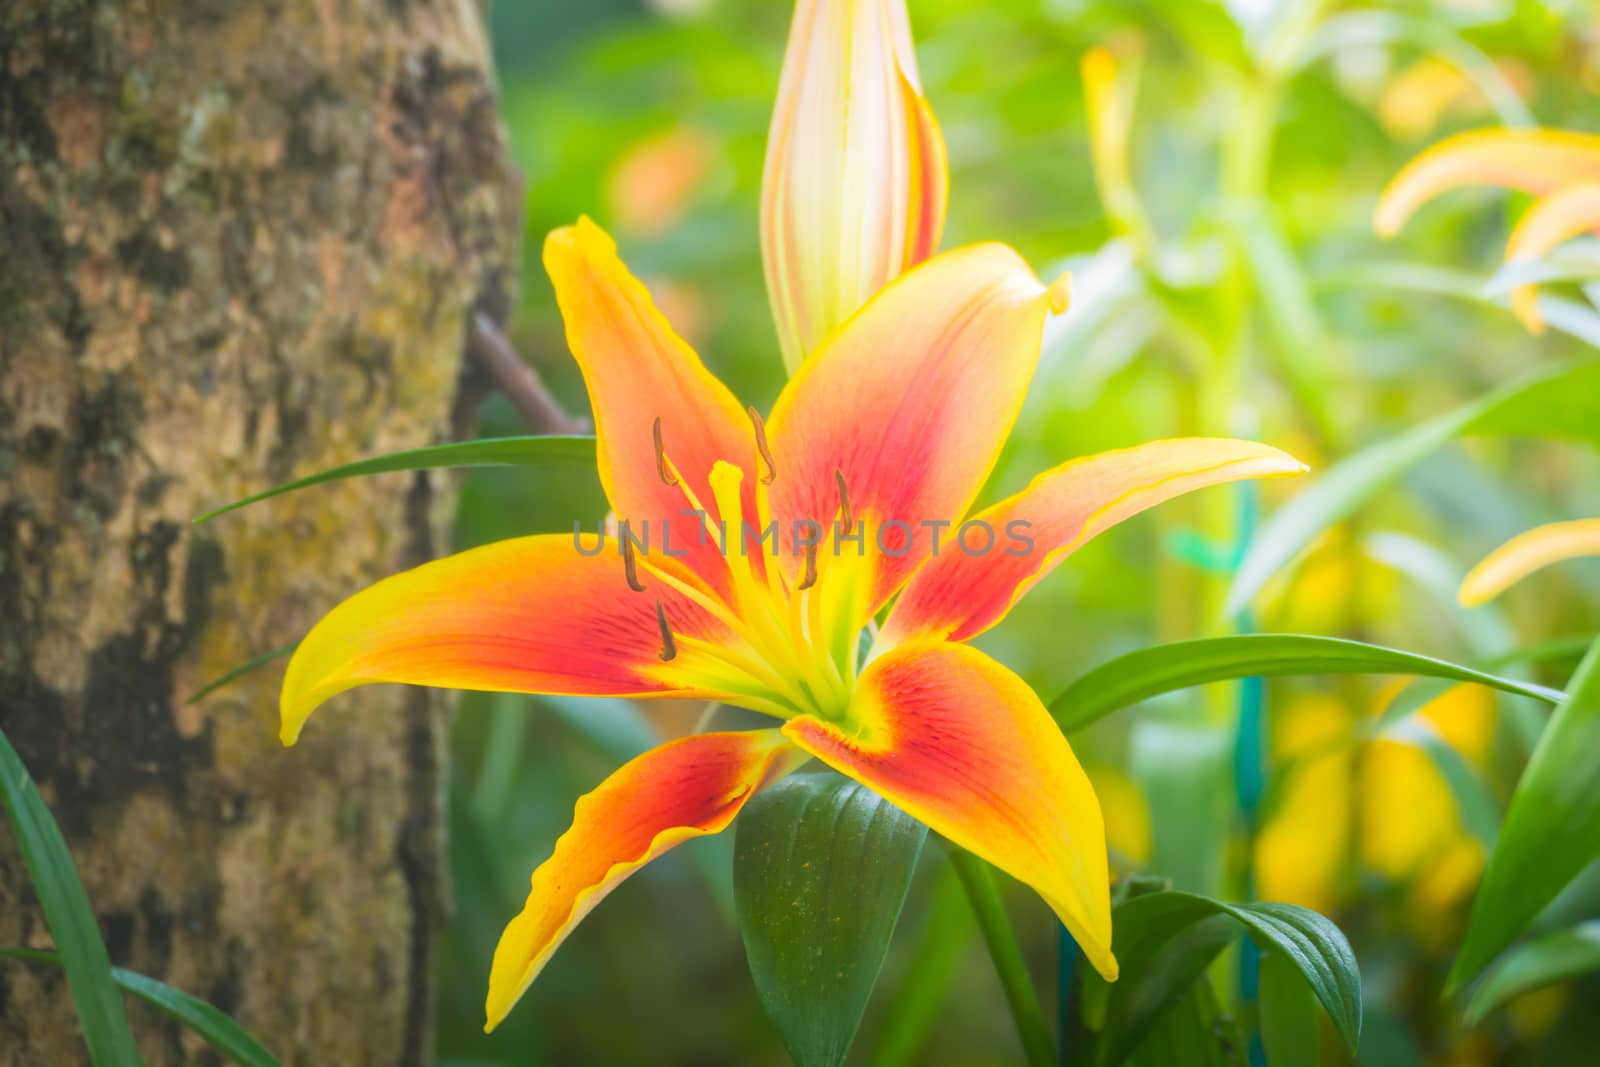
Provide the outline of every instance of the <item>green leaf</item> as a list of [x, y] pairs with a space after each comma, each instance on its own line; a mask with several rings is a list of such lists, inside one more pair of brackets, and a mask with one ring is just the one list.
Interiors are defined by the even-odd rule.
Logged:
[[[1485, 279], [1477, 274], [1419, 263], [1400, 261], [1357, 262], [1321, 277], [1319, 281], [1325, 288], [1363, 288], [1384, 287], [1407, 292], [1449, 297], [1493, 306], [1508, 307], [1507, 297], [1485, 294]], [[1592, 306], [1542, 293], [1537, 298], [1538, 309], [1546, 324], [1553, 329], [1600, 348], [1600, 316]]]
[[125, 1016], [123, 1000], [114, 983], [110, 962], [91, 907], [62, 834], [8, 738], [0, 730], [0, 792], [19, 841], [21, 852], [63, 964], [92, 1062], [99, 1067], [123, 1067], [142, 1063]]
[[1574, 242], [1549, 251], [1542, 256], [1516, 259], [1503, 264], [1483, 286], [1484, 295], [1489, 298], [1501, 296], [1522, 285], [1555, 282], [1600, 280], [1600, 246], [1591, 240]]
[[262, 653], [243, 664], [230, 670], [204, 685], [187, 699], [186, 704], [193, 705], [256, 669], [293, 652], [299, 642], [295, 641], [272, 650]]
[[[1123, 971], [1118, 983], [1108, 988], [1102, 1037], [1095, 1045], [1095, 1064], [1108, 1066], [1122, 1063], [1142, 1047], [1147, 1039], [1160, 1031], [1167, 1016], [1203, 980], [1205, 973], [1218, 956], [1238, 939], [1237, 925], [1226, 916], [1215, 915], [1165, 934], [1158, 945], [1142, 957], [1129, 952], [1138, 963], [1134, 968], [1123, 962], [1123, 950], [1116, 949]], [[1086, 988], [1104, 984], [1096, 975], [1085, 977]], [[1113, 928], [1119, 920], [1114, 911]]]
[[1528, 927], [1527, 926], [1586, 865], [1600, 855], [1600, 794], [1594, 787], [1600, 779], [1600, 637], [1596, 639], [1569, 684], [1570, 697], [1556, 708], [1516, 787], [1472, 906], [1468, 927], [1447, 984], [1447, 992], [1457, 991]]
[[1578, 438], [1600, 445], [1600, 361], [1588, 360], [1528, 377], [1394, 437], [1379, 442], [1339, 462], [1277, 512], [1259, 530], [1240, 565], [1223, 611], [1230, 617], [1244, 610], [1269, 579], [1330, 527], [1350, 516], [1365, 502], [1450, 441], [1463, 434], [1503, 434]]
[[734, 886], [738, 917], [755, 986], [765, 1008], [799, 1067], [841, 1064], [847, 1054], [880, 971], [928, 830], [867, 788], [836, 774], [795, 774], [752, 798], [737, 823], [734, 863]]
[[1475, 683], [1554, 704], [1564, 697], [1560, 692], [1532, 683], [1506, 678], [1419, 654], [1337, 638], [1288, 634], [1249, 634], [1183, 641], [1137, 650], [1096, 667], [1074, 681], [1051, 703], [1050, 710], [1065, 731], [1077, 730], [1117, 710], [1164, 693], [1206, 683], [1255, 676], [1342, 674], [1390, 674], [1421, 675]]
[[595, 471], [595, 439], [587, 436], [518, 436], [449, 443], [386, 454], [339, 466], [286, 483], [201, 515], [193, 521], [199, 523], [276, 496], [323, 483], [379, 473], [453, 467], [516, 466], [534, 467], [556, 472]]
[[1151, 847], [1149, 870], [1158, 871], [1181, 889], [1211, 893], [1221, 886], [1227, 840], [1232, 831], [1235, 798], [1233, 788], [1233, 731], [1231, 725], [1152, 719], [1136, 722], [1131, 734], [1131, 774], [1148, 804]]
[[[1360, 1037], [1362, 1010], [1359, 968], [1346, 938], [1330, 920], [1308, 909], [1281, 903], [1229, 904], [1207, 897], [1181, 892], [1162, 892], [1132, 898], [1113, 909], [1113, 949], [1123, 970], [1118, 982], [1110, 987], [1107, 1023], [1097, 1049], [1097, 1063], [1122, 1063], [1162, 1016], [1199, 978], [1234, 935], [1234, 922], [1242, 925], [1262, 951], [1279, 953], [1303, 979], [1328, 1014], [1346, 1045], [1354, 1052]], [[1104, 980], [1086, 972], [1084, 980], [1086, 988]]]
[[1414, 581], [1450, 620], [1476, 659], [1512, 645], [1514, 634], [1502, 612], [1492, 607], [1469, 609], [1459, 604], [1456, 594], [1466, 573], [1464, 568], [1437, 546], [1405, 534], [1385, 531], [1367, 535], [1362, 542], [1362, 548], [1368, 558], [1392, 568]]
[[[110, 973], [122, 989], [163, 1010], [204, 1038], [216, 1049], [245, 1067], [278, 1067], [278, 1060], [232, 1019], [204, 1001], [147, 976], [114, 966]], [[20, 948], [0, 948], [0, 956], [30, 961], [62, 964], [62, 958], [58, 953]]]
[[1588, 921], [1570, 928], [1553, 932], [1515, 947], [1507, 953], [1487, 975], [1468, 1000], [1465, 1010], [1467, 1022], [1475, 1026], [1490, 1012], [1514, 996], [1582, 974], [1600, 969], [1600, 921]]
[[1223, 1009], [1210, 981], [1193, 982], [1156, 1021], [1127, 1062], [1131, 1067], [1245, 1067], [1248, 1062], [1246, 1045], [1235, 1024]]
[[1497, 669], [1516, 664], [1538, 664], [1578, 659], [1584, 655], [1592, 640], [1588, 635], [1569, 634], [1530, 645], [1501, 652], [1490, 659], [1485, 665]]
[[1319, 1022], [1312, 990], [1291, 960], [1279, 951], [1269, 951], [1263, 954], [1260, 965], [1259, 997], [1260, 1033], [1268, 1067], [1304, 1067], [1319, 1060]]

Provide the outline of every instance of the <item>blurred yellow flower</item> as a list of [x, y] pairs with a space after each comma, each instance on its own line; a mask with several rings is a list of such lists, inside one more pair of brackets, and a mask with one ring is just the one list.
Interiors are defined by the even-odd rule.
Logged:
[[[1418, 208], [1444, 191], [1468, 185], [1492, 185], [1515, 189], [1539, 197], [1513, 230], [1506, 252], [1507, 261], [1534, 258], [1581, 232], [1600, 230], [1600, 135], [1545, 129], [1484, 129], [1449, 137], [1417, 157], [1397, 175], [1383, 193], [1376, 210], [1375, 227], [1381, 236], [1392, 237]], [[1540, 333], [1544, 327], [1533, 285], [1518, 286], [1511, 294], [1512, 310], [1531, 332]]]
[[[1426, 750], [1406, 740], [1382, 736], [1363, 746], [1357, 745], [1356, 718], [1341, 700], [1316, 693], [1298, 696], [1273, 726], [1272, 757], [1284, 777], [1272, 813], [1255, 840], [1254, 859], [1258, 896], [1328, 912], [1343, 902], [1352, 861], [1408, 888], [1407, 905], [1419, 935], [1427, 935], [1440, 913], [1463, 900], [1472, 891], [1484, 863], [1483, 846], [1464, 829], [1453, 791]], [[1490, 754], [1497, 719], [1492, 695], [1477, 686], [1456, 686], [1417, 711], [1419, 721], [1474, 765], [1484, 766]], [[1399, 679], [1379, 693], [1373, 712], [1384, 708], [1408, 680]]]
[[1424, 864], [1437, 858], [1459, 838], [1460, 824], [1454, 797], [1426, 751], [1410, 743], [1381, 737], [1370, 744], [1362, 757], [1358, 806], [1360, 853], [1363, 864], [1399, 883], [1423, 873]]
[[1433, 130], [1446, 113], [1479, 96], [1476, 88], [1456, 67], [1431, 55], [1420, 60], [1405, 69], [1389, 82], [1378, 101], [1377, 114], [1385, 129], [1396, 139], [1409, 140]]
[[[1384, 89], [1377, 106], [1378, 117], [1388, 133], [1398, 140], [1410, 140], [1421, 137], [1436, 128], [1444, 118], [1470, 116], [1488, 111], [1489, 106], [1482, 90], [1456, 66], [1436, 56], [1428, 56], [1417, 61], [1397, 74]], [[1532, 89], [1533, 78], [1525, 65], [1501, 60], [1496, 66], [1501, 76], [1521, 94]]]
[[1108, 45], [1091, 48], [1081, 62], [1093, 173], [1108, 216], [1124, 230], [1144, 238], [1149, 226], [1132, 179], [1130, 157], [1131, 127], [1144, 48], [1142, 40], [1128, 34]]
[[1113, 766], [1101, 764], [1085, 769], [1100, 800], [1108, 845], [1113, 854], [1113, 867], [1118, 856], [1125, 858], [1138, 867], [1148, 863], [1151, 855], [1150, 815], [1147, 802], [1136, 783], [1123, 771]]
[[[1410, 885], [1406, 903], [1413, 931], [1426, 943], [1442, 947], [1452, 933], [1439, 918], [1467, 898], [1475, 887], [1486, 857], [1482, 844], [1465, 829], [1454, 793], [1430, 753], [1415, 743], [1394, 738], [1378, 738], [1366, 749], [1359, 772], [1359, 856], [1364, 866], [1396, 882]], [[1497, 717], [1492, 693], [1477, 686], [1457, 685], [1416, 712], [1420, 725], [1434, 732], [1468, 762], [1482, 769], [1491, 755]], [[1383, 709], [1405, 684], [1403, 678], [1385, 688], [1374, 708]]]
[[1273, 724], [1271, 746], [1274, 762], [1286, 771], [1274, 813], [1255, 839], [1254, 864], [1258, 895], [1263, 899], [1291, 903], [1327, 913], [1336, 906], [1350, 851], [1352, 788], [1351, 714], [1341, 701], [1325, 693], [1300, 694]]

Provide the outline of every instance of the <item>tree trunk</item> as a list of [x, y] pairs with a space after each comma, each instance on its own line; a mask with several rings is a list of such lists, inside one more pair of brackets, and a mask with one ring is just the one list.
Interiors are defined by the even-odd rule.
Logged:
[[[0, 719], [67, 835], [115, 963], [158, 977], [233, 1014], [288, 1064], [411, 1064], [431, 1059], [431, 943], [443, 913], [441, 790], [445, 701], [426, 691], [377, 686], [340, 697], [289, 751], [276, 743], [277, 663], [194, 705], [185, 701], [204, 682], [299, 635], [344, 595], [435, 552], [450, 501], [445, 479], [402, 473], [314, 488], [194, 527], [193, 515], [275, 483], [371, 453], [428, 444], [450, 433], [469, 313], [503, 314], [520, 234], [520, 203], [497, 121], [485, 32], [471, 0], [0, 0], [0, 691]], [[71, 1064], [86, 1058], [60, 972], [0, 960], [0, 1064]], [[0, 828], [0, 945], [49, 945], [49, 936], [11, 836]], [[137, 1001], [128, 1013], [151, 1065], [221, 1062], [197, 1037]]]

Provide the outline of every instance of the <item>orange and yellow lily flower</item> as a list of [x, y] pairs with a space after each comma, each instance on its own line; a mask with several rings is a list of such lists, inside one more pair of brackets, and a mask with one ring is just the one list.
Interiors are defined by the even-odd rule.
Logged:
[[[1440, 193], [1463, 186], [1484, 184], [1516, 189], [1538, 198], [1513, 229], [1506, 251], [1507, 261], [1537, 257], [1570, 238], [1586, 232], [1600, 233], [1600, 135], [1546, 129], [1486, 129], [1456, 135], [1438, 143], [1408, 164], [1383, 192], [1376, 210], [1375, 225], [1381, 237], [1393, 236], [1416, 210]], [[1534, 285], [1524, 284], [1511, 293], [1512, 310], [1529, 330], [1539, 334], [1544, 328]]]
[[948, 182], [944, 143], [933, 112], [922, 95], [904, 0], [797, 0], [767, 147], [762, 193], [761, 234], [766, 281], [786, 367], [793, 374], [808, 353], [888, 281], [934, 254], [939, 242], [947, 204]]
[[[670, 327], [599, 227], [585, 219], [548, 237], [543, 254], [593, 406], [600, 479], [618, 520], [617, 546], [606, 550], [603, 534], [531, 536], [478, 547], [387, 579], [343, 602], [314, 627], [290, 660], [281, 695], [282, 740], [293, 743], [315, 707], [348, 688], [378, 682], [550, 694], [704, 698], [763, 712], [781, 721], [777, 729], [691, 735], [640, 755], [577, 804], [573, 826], [534, 874], [525, 910], [508, 925], [493, 959], [487, 1025], [499, 1023], [577, 922], [632, 871], [686, 839], [723, 830], [758, 790], [812, 757], [873, 789], [934, 830], [1038, 890], [1104, 976], [1114, 978], [1103, 820], [1091, 785], [1043, 703], [1017, 675], [963, 642], [1000, 622], [1016, 599], [1090, 537], [1146, 507], [1204, 485], [1304, 470], [1293, 458], [1258, 443], [1204, 439], [1169, 440], [1079, 460], [1042, 474], [1025, 491], [964, 520], [1014, 423], [1037, 362], [1046, 316], [1064, 310], [1063, 288], [1043, 285], [1008, 246], [984, 243], [939, 255], [892, 282], [811, 352], [766, 418], [741, 406]], [[867, 650], [861, 638], [894, 598]]]

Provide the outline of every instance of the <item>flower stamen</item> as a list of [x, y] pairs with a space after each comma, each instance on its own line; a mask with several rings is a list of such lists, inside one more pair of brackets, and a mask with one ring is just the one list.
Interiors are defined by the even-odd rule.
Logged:
[[809, 589], [818, 581], [818, 569], [817, 565], [818, 553], [818, 544], [814, 542], [805, 546], [805, 570], [801, 583], [796, 587], [796, 591], [804, 591]]
[[624, 525], [619, 532], [619, 539], [626, 580], [630, 589], [635, 592], [644, 592], [646, 588], [639, 579], [633, 545], [633, 538], [629, 529]]
[[679, 485], [679, 479], [669, 470], [664, 447], [662, 423], [662, 418], [658, 415], [653, 422], [652, 431], [658, 474], [664, 484], [670, 487]]
[[849, 535], [853, 527], [853, 521], [847, 487], [842, 471], [836, 469], [835, 473], [840, 502], [840, 519], [843, 535]]
[[776, 475], [776, 466], [767, 440], [766, 431], [763, 418], [754, 406], [750, 406], [747, 411], [754, 427], [756, 447], [759, 454], [767, 468], [767, 473], [760, 478], [763, 485], [770, 485], [774, 482]]
[[656, 615], [663, 646], [659, 655], [660, 661], [669, 662], [677, 656], [677, 648], [666, 615], [662, 601], [658, 599], [656, 603]]

